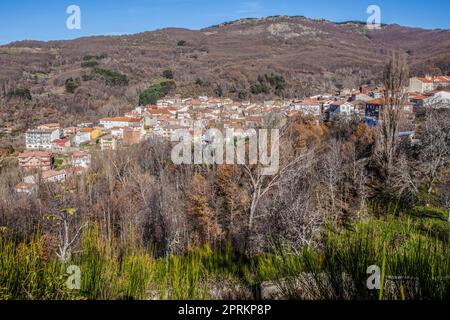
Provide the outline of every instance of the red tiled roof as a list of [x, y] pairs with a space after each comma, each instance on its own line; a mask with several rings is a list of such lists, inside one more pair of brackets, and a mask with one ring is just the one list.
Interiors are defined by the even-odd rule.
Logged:
[[423, 77], [417, 77], [417, 81], [418, 80], [424, 83], [433, 83], [433, 80]]
[[82, 128], [77, 130], [79, 131], [77, 132], [90, 133], [95, 130], [92, 128]]
[[89, 155], [88, 153], [81, 151], [77, 151], [79, 152], [75, 152], [72, 154], [72, 158], [81, 158], [85, 157]]
[[35, 185], [30, 183], [21, 182], [16, 185], [16, 189], [26, 190], [32, 189], [36, 186]]
[[448, 76], [438, 76], [433, 79], [436, 82], [450, 82], [450, 77]]
[[450, 77], [446, 76], [436, 76], [434, 77], [428, 77], [430, 78], [424, 77], [417, 77], [417, 81], [418, 80], [424, 83], [437, 83], [446, 82], [450, 83]]
[[[384, 99], [378, 98], [379, 99], [374, 99], [367, 102], [366, 104], [377, 105], [384, 105], [385, 102]], [[400, 103], [402, 106], [413, 105], [411, 102], [407, 101], [404, 101]]]
[[65, 139], [55, 139], [57, 140], [53, 140], [52, 143], [60, 145], [62, 145], [66, 144], [69, 140]]
[[118, 122], [140, 122], [143, 120], [141, 119], [136, 118], [120, 117], [108, 117], [106, 118], [100, 119], [100, 121]]
[[158, 109], [156, 110], [148, 110], [148, 114], [149, 113], [152, 115], [172, 115], [172, 114], [169, 110], [165, 109]]
[[377, 105], [382, 105], [384, 104], [384, 100], [379, 98], [378, 99], [374, 99], [366, 102], [368, 103], [366, 104]]
[[331, 103], [331, 105], [335, 105], [340, 106], [346, 103], [346, 101], [335, 101]]
[[410, 96], [409, 99], [412, 100], [423, 100], [427, 98], [427, 97], [420, 95], [413, 95], [415, 96]]
[[24, 152], [20, 154], [19, 153], [19, 158], [39, 157], [52, 157], [52, 153], [45, 151], [26, 151], [28, 152]]
[[48, 170], [49, 171], [44, 171], [42, 174], [42, 178], [45, 179], [51, 178], [52, 177], [64, 174], [66, 174], [66, 173], [63, 169], [62, 171]]

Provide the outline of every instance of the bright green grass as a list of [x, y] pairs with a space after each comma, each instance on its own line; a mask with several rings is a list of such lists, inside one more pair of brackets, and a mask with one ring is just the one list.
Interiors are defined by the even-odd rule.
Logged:
[[[221, 251], [216, 251], [203, 247], [191, 250], [184, 256], [155, 257], [152, 251], [130, 244], [124, 248], [102, 236], [95, 226], [86, 229], [82, 237], [82, 242], [70, 262], [63, 265], [52, 255], [47, 253], [40, 236], [36, 236], [28, 241], [19, 243], [6, 236], [0, 236], [0, 299], [211, 299], [211, 288], [229, 281], [240, 284], [251, 292], [264, 281], [274, 281], [285, 298], [296, 299], [450, 299], [450, 254], [448, 244], [450, 228], [446, 220], [446, 212], [438, 209], [420, 207], [411, 210], [352, 224], [343, 230], [330, 229], [324, 233], [324, 242], [317, 248], [305, 248], [297, 253], [284, 246], [275, 248], [273, 252], [251, 257], [246, 257], [235, 252], [229, 247]], [[371, 265], [379, 265], [387, 282], [380, 290], [368, 290], [366, 284], [368, 276], [366, 270]], [[67, 278], [66, 269], [69, 265], [78, 265], [81, 271], [81, 290], [69, 290], [65, 283]], [[394, 280], [389, 276], [398, 276]]]

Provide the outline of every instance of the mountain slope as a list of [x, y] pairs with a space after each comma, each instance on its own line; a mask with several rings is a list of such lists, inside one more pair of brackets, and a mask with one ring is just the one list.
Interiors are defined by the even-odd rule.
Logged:
[[[334, 90], [336, 86], [354, 87], [362, 83], [378, 83], [383, 65], [389, 50], [400, 49], [407, 52], [413, 73], [446, 73], [450, 71], [450, 30], [427, 30], [401, 27], [396, 25], [384, 26], [381, 30], [369, 31], [360, 23], [334, 23], [323, 20], [313, 20], [302, 17], [282, 17], [259, 19], [246, 19], [194, 31], [183, 29], [171, 28], [125, 36], [112, 36], [81, 38], [69, 41], [52, 41], [48, 42], [22, 41], [0, 47], [0, 93], [2, 97], [0, 104], [0, 114], [3, 124], [14, 124], [19, 130], [39, 122], [58, 121], [68, 124], [76, 121], [93, 119], [100, 115], [115, 114], [136, 104], [139, 92], [158, 79], [163, 71], [169, 69], [174, 72], [177, 88], [175, 92], [183, 95], [206, 94], [221, 94], [237, 98], [241, 92], [241, 97], [262, 99], [274, 97], [274, 90], [264, 94], [252, 95], [250, 88], [260, 75], [272, 73], [283, 76], [286, 82], [283, 93], [287, 97], [296, 97]], [[100, 76], [83, 81], [82, 76], [92, 73], [92, 68], [81, 65], [86, 55], [101, 56], [95, 59], [102, 69], [117, 70], [128, 76], [128, 86], [109, 86]], [[7, 94], [18, 88], [30, 88], [32, 95], [32, 101]], [[72, 78], [80, 83], [73, 93], [66, 93], [64, 87], [66, 80]]]

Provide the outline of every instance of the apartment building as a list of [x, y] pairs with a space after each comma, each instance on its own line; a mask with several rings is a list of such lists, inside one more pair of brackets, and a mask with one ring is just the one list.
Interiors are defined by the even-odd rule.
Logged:
[[59, 126], [53, 125], [52, 126], [48, 125], [44, 125], [38, 127], [34, 129], [28, 130], [26, 133], [26, 149], [31, 150], [52, 150], [52, 141], [60, 139], [61, 133]]

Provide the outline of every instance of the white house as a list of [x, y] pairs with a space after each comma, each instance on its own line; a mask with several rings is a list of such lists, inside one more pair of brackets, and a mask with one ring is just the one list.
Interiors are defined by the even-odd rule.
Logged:
[[310, 99], [306, 99], [302, 101], [295, 101], [291, 104], [290, 109], [301, 112], [305, 114], [315, 116], [317, 117], [321, 115], [321, 111], [322, 107], [318, 100]]
[[36, 192], [37, 190], [37, 185], [33, 183], [30, 183], [22, 182], [16, 185], [16, 192], [19, 193], [30, 195]]
[[89, 168], [89, 167], [91, 163], [91, 156], [89, 153], [81, 151], [82, 152], [75, 152], [73, 153], [71, 158], [72, 162], [72, 165], [75, 167]]
[[330, 120], [338, 116], [341, 117], [347, 117], [354, 113], [355, 113], [355, 106], [352, 104], [348, 102], [342, 101], [336, 101], [332, 103], [331, 103], [328, 109], [328, 119]]
[[105, 135], [100, 138], [100, 143], [101, 149], [102, 151], [109, 150], [116, 150], [117, 148], [117, 138], [115, 138], [111, 135]]
[[442, 91], [441, 91], [430, 97], [424, 100], [424, 105], [425, 107], [438, 108], [450, 108], [450, 92]]
[[434, 84], [431, 78], [429, 77], [414, 77], [410, 79], [409, 83], [409, 87], [408, 91], [411, 92], [416, 92], [423, 93], [427, 91], [432, 91], [434, 88]]
[[76, 146], [80, 146], [81, 144], [90, 142], [91, 140], [91, 136], [90, 132], [82, 131], [76, 133], [73, 138], [73, 141]]
[[111, 128], [111, 135], [115, 138], [119, 139], [123, 139], [124, 135], [124, 129], [126, 129], [126, 127], [113, 127], [115, 128]]
[[58, 171], [53, 170], [49, 170], [42, 173], [42, 178], [43, 182], [52, 183], [60, 182], [64, 182], [66, 179], [66, 173], [64, 170]]
[[425, 92], [434, 90], [439, 88], [439, 86], [445, 87], [450, 85], [450, 76], [439, 76], [433, 77], [428, 76], [424, 77], [414, 77], [410, 79], [408, 91], [411, 92], [416, 92], [423, 93]]

